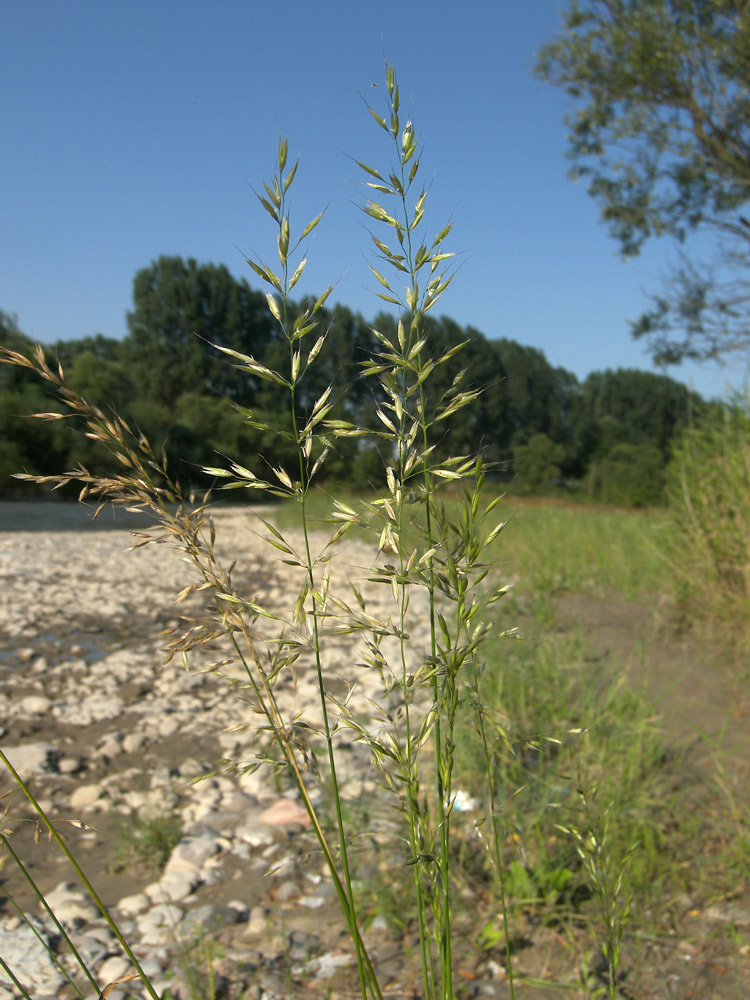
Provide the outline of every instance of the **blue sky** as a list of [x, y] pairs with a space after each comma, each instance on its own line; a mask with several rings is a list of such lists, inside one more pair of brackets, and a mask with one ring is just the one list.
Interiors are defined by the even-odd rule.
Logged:
[[[635, 261], [621, 262], [584, 187], [566, 179], [564, 96], [531, 76], [534, 53], [557, 30], [557, 0], [498, 0], [494, 2], [278, 0], [274, 5], [247, 0], [128, 0], [127, 4], [92, 0], [5, 0], [0, 6], [0, 309], [17, 314], [21, 330], [44, 342], [93, 334], [124, 336], [133, 276], [163, 253], [223, 264], [258, 287], [240, 251], [271, 257], [276, 236], [251, 190], [271, 175], [280, 129], [301, 158], [291, 219], [301, 226], [325, 207], [299, 293], [316, 292], [337, 281], [334, 298], [372, 319], [378, 309], [365, 259], [369, 239], [359, 210], [364, 192], [352, 156], [378, 167], [389, 163], [387, 140], [362, 103], [383, 100], [384, 54], [396, 65], [403, 105], [425, 142], [423, 169], [432, 186], [427, 212], [435, 233], [452, 217], [451, 249], [461, 252], [461, 267], [440, 311], [493, 337], [509, 337], [544, 350], [550, 361], [582, 376], [607, 367], [652, 367], [643, 345], [632, 340], [626, 324], [647, 306], [647, 291], [659, 291], [674, 250], [656, 243]], [[744, 369], [690, 365], [669, 371], [708, 396], [721, 395], [729, 379], [740, 383]]]

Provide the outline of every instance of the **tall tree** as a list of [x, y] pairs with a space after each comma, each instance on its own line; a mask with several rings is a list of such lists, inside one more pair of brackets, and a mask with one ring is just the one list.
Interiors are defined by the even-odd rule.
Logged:
[[125, 353], [140, 395], [172, 406], [184, 392], [203, 392], [224, 396], [246, 404], [251, 401], [257, 381], [226, 363], [225, 357], [208, 345], [215, 344], [258, 357], [262, 356], [270, 339], [274, 336], [274, 328], [264, 297], [251, 289], [245, 281], [237, 281], [223, 265], [199, 264], [194, 260], [163, 256], [135, 275], [133, 290], [134, 309], [128, 315], [129, 336], [125, 345]]
[[563, 88], [576, 104], [568, 119], [572, 177], [588, 179], [590, 194], [600, 203], [602, 219], [619, 242], [623, 256], [636, 256], [649, 237], [669, 235], [681, 245], [692, 231], [713, 233], [713, 247], [707, 261], [681, 253], [682, 263], [670, 277], [665, 294], [654, 297], [653, 308], [631, 325], [635, 336], [646, 336], [655, 361], [674, 364], [684, 358], [718, 358], [750, 349], [750, 274], [746, 268], [750, 247], [750, 127], [750, 4], [745, 0], [571, 0], [563, 15], [562, 34], [539, 52], [535, 70], [541, 78]]
[[576, 398], [571, 419], [572, 441], [576, 472], [581, 475], [592, 459], [602, 457], [619, 444], [646, 445], [658, 450], [664, 463], [668, 459], [674, 438], [690, 421], [699, 419], [706, 411], [707, 405], [702, 398], [682, 384], [667, 376], [633, 369], [619, 369], [591, 373], [582, 384]]
[[507, 425], [508, 443], [513, 449], [524, 444], [535, 434], [544, 434], [556, 443], [566, 445], [568, 440], [570, 412], [579, 385], [575, 375], [562, 368], [554, 368], [541, 350], [506, 339], [500, 339], [490, 342], [506, 374], [504, 389], [508, 395], [508, 421]]

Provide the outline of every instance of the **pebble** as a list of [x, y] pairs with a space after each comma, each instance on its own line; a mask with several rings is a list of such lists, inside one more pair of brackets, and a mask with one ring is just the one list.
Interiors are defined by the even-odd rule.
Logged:
[[43, 714], [48, 711], [52, 703], [50, 699], [42, 695], [29, 695], [18, 702], [16, 706], [17, 711], [21, 714], [30, 716]]
[[178, 939], [176, 932], [179, 924], [184, 914], [184, 910], [174, 904], [166, 903], [160, 903], [136, 918], [136, 926], [143, 944], [154, 945], [167, 945], [174, 944]]
[[295, 961], [300, 961], [307, 960], [320, 949], [320, 940], [316, 935], [300, 930], [293, 930], [288, 936], [288, 945], [289, 957]]
[[244, 933], [248, 937], [255, 937], [266, 933], [268, 926], [268, 915], [266, 909], [262, 906], [256, 905], [251, 908]]
[[306, 828], [310, 827], [310, 818], [306, 810], [291, 798], [281, 798], [259, 815], [258, 822], [263, 825], [273, 827], [277, 826], [300, 825]]
[[145, 912], [150, 907], [151, 902], [148, 896], [144, 893], [140, 893], [124, 897], [117, 902], [117, 909], [126, 917], [135, 917]]
[[97, 971], [97, 978], [103, 987], [113, 983], [129, 973], [132, 967], [129, 961], [118, 956], [111, 956], [104, 961], [99, 967]]
[[184, 869], [175, 869], [165, 873], [159, 881], [148, 886], [144, 890], [144, 894], [155, 902], [178, 902], [187, 898], [199, 884], [202, 880], [198, 874]]
[[103, 793], [102, 785], [98, 783], [80, 785], [71, 793], [70, 800], [71, 809], [84, 809], [93, 807], [97, 803]]

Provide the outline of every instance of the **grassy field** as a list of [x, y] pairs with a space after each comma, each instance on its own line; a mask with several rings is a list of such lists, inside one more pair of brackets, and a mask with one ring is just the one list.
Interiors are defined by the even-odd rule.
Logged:
[[[702, 637], [679, 632], [670, 625], [670, 568], [661, 554], [669, 523], [664, 511], [636, 512], [506, 497], [499, 509], [507, 524], [486, 555], [493, 579], [515, 584], [493, 613], [499, 627], [519, 633], [495, 640], [487, 650], [482, 689], [487, 715], [493, 722], [493, 757], [503, 808], [505, 885], [516, 928], [553, 928], [564, 945], [546, 979], [524, 978], [544, 995], [580, 974], [582, 995], [597, 995], [597, 954], [616, 943], [622, 950], [623, 996], [699, 996], [691, 992], [653, 993], [664, 974], [652, 962], [675, 962], [675, 936], [690, 959], [704, 952], [713, 961], [733, 962], [735, 981], [725, 992], [714, 982], [706, 996], [743, 996], [747, 951], [744, 934], [732, 920], [703, 925], [698, 918], [724, 901], [742, 899], [750, 872], [747, 827], [750, 816], [741, 792], [750, 755], [743, 739], [730, 762], [721, 744], [736, 721], [735, 665], [718, 650], [704, 683], [720, 692], [711, 719], [687, 680], [690, 656], [697, 656]], [[502, 953], [502, 936], [491, 888], [490, 862], [474, 816], [460, 816], [458, 877], [472, 906], [472, 921], [481, 916], [480, 939], [488, 953]], [[457, 758], [458, 783], [468, 798], [482, 798], [481, 740], [466, 711]], [[378, 885], [376, 902], [386, 913], [398, 913], [402, 879], [391, 876], [388, 886]], [[624, 637], [605, 649], [598, 624], [618, 615]], [[314, 501], [314, 516], [322, 518], [332, 499], [321, 491]], [[291, 525], [290, 511], [280, 507], [275, 522]], [[692, 729], [678, 722], [677, 707], [687, 710]], [[652, 676], [667, 690], [657, 701]], [[582, 605], [590, 614], [575, 616]]]

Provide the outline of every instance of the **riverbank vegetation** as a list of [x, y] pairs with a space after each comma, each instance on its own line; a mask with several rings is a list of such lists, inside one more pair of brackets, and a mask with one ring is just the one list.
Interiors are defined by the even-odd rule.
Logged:
[[[663, 503], [669, 449], [680, 430], [712, 409], [702, 398], [668, 376], [635, 370], [594, 372], [581, 382], [571, 372], [552, 366], [540, 350], [505, 339], [492, 339], [448, 317], [425, 317], [425, 334], [440, 354], [467, 340], [468, 344], [435, 375], [426, 392], [436, 401], [463, 368], [470, 384], [483, 390], [458, 419], [444, 421], [431, 433], [438, 455], [482, 453], [489, 473], [520, 495], [552, 495], [623, 506], [649, 507]], [[212, 485], [202, 467], [215, 465], [217, 454], [245, 456], [255, 474], [263, 477], [271, 434], [261, 426], [249, 427], [245, 415], [250, 408], [270, 429], [281, 409], [283, 387], [240, 373], [220, 362], [220, 347], [251, 355], [272, 370], [278, 366], [284, 347], [272, 323], [263, 294], [230, 274], [226, 267], [163, 256], [136, 274], [128, 335], [121, 341], [98, 334], [44, 347], [48, 363], [63, 366], [67, 384], [91, 403], [124, 416], [166, 455], [173, 476], [200, 489]], [[12, 478], [20, 468], [36, 476], [108, 460], [101, 448], [78, 433], [73, 421], [41, 423], [26, 418], [41, 409], [55, 410], [57, 404], [28, 370], [0, 368], [0, 497], [44, 495], [44, 489]], [[310, 377], [310, 400], [332, 385], [333, 414], [376, 432], [378, 395], [361, 375], [363, 363], [377, 347], [372, 328], [392, 337], [397, 320], [381, 313], [371, 322], [342, 306], [321, 309], [328, 337]], [[337, 442], [324, 471], [328, 481], [357, 490], [381, 487], [382, 463], [376, 437]], [[0, 313], [0, 346], [32, 356], [33, 346], [10, 315]], [[293, 450], [276, 439], [273, 458], [289, 471], [294, 465]], [[310, 303], [289, 301], [290, 316], [299, 316]]]

